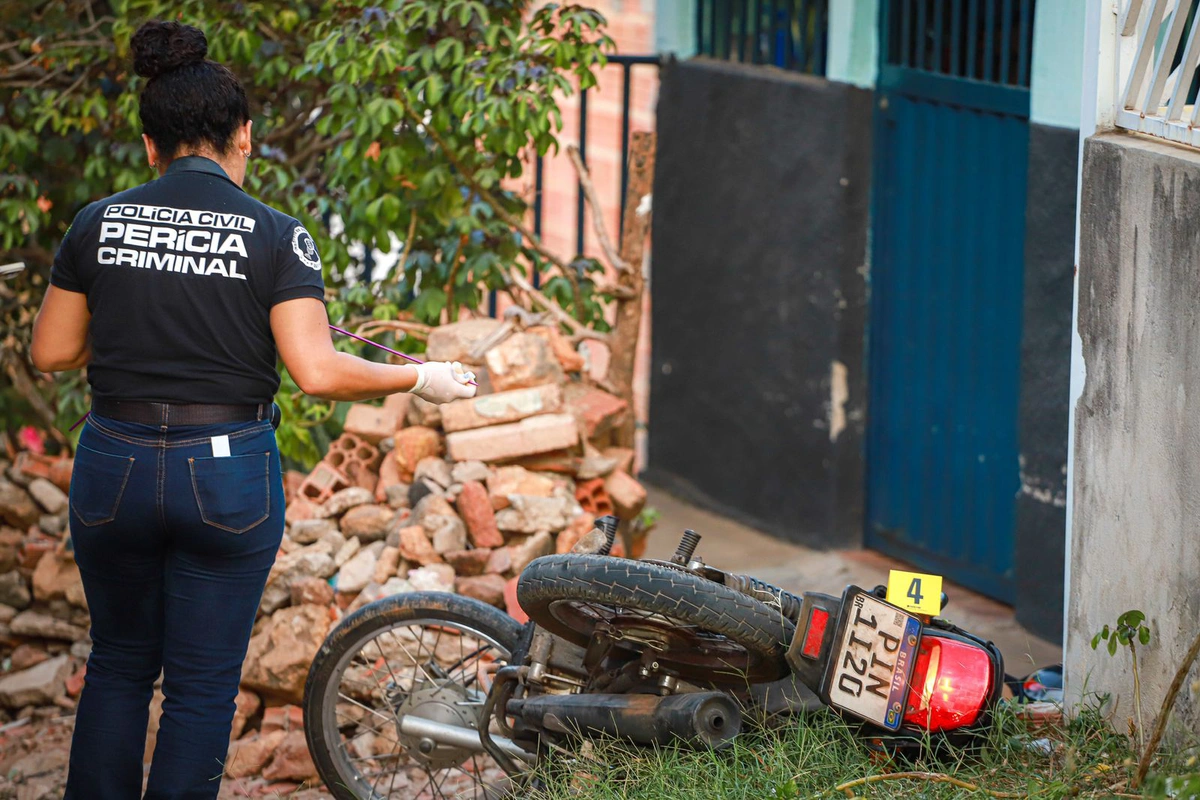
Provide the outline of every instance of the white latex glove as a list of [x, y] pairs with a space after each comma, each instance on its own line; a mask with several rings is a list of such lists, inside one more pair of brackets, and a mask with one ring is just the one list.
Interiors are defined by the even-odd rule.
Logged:
[[416, 383], [410, 392], [431, 403], [440, 404], [454, 400], [474, 397], [478, 388], [470, 383], [476, 378], [473, 373], [464, 370], [459, 362], [429, 362], [415, 366], [418, 376]]

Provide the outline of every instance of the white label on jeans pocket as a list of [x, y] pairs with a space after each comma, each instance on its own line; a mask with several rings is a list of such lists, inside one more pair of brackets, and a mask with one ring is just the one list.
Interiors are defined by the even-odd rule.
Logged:
[[226, 435], [219, 435], [211, 438], [212, 451], [213, 457], [230, 457], [229, 437]]

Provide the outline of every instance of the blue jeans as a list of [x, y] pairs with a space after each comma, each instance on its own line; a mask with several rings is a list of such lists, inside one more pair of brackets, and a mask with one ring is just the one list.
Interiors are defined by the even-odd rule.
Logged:
[[[93, 416], [84, 428], [77, 451], [70, 493], [70, 530], [91, 616], [93, 647], [77, 712], [65, 800], [131, 800], [142, 796], [144, 748], [154, 681], [162, 674], [165, 700], [146, 791], [146, 800], [210, 800], [217, 796], [226, 756], [242, 666], [264, 585], [280, 544], [284, 525], [284, 499], [279, 456], [270, 421], [184, 427], [133, 424]], [[211, 437], [228, 436], [228, 456], [213, 457], [224, 448]]]

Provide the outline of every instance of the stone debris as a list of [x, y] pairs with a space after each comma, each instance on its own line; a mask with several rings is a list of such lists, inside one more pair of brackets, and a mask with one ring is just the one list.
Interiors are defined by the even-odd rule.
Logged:
[[[525, 330], [493, 320], [473, 320], [435, 328], [428, 341], [428, 358], [459, 361], [479, 375], [480, 395], [438, 407], [408, 395], [394, 395], [381, 404], [358, 403], [348, 409], [343, 432], [312, 471], [285, 473], [286, 527], [277, 558], [267, 580], [243, 670], [225, 772], [231, 779], [259, 787], [312, 787], [316, 773], [305, 742], [300, 704], [311, 661], [337, 621], [368, 604], [419, 591], [454, 592], [498, 607], [525, 621], [514, 595], [517, 576], [535, 557], [568, 551], [583, 538], [602, 536], [592, 529], [597, 512], [636, 516], [645, 504], [645, 491], [632, 475], [633, 450], [616, 446], [616, 433], [630, 411], [622, 400], [593, 385], [594, 357], [587, 362], [558, 331], [543, 327]], [[0, 459], [0, 661], [0, 718], [55, 719], [71, 712], [86, 684], [90, 618], [69, 538], [71, 460], [20, 452], [14, 465]], [[396, 741], [368, 731], [354, 741], [353, 750], [369, 757], [389, 754]], [[163, 695], [157, 691], [152, 707], [145, 757], [153, 753]]]

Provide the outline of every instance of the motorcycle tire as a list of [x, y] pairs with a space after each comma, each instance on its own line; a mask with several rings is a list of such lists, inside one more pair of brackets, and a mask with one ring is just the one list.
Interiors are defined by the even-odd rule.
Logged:
[[[652, 636], [659, 630], [669, 646], [655, 655], [661, 667], [689, 680], [720, 686], [735, 686], [777, 680], [790, 672], [784, 656], [796, 627], [779, 609], [693, 573], [645, 562], [599, 555], [567, 554], [541, 557], [531, 562], [521, 574], [517, 588], [517, 600], [530, 619], [553, 634], [587, 648], [603, 615], [611, 611], [621, 624], [647, 628]], [[703, 650], [723, 648], [722, 639], [735, 644], [746, 656], [741, 662], [727, 650], [726, 655], [706, 657]], [[676, 646], [671, 640], [673, 626], [694, 632], [696, 647], [688, 648], [682, 639]], [[644, 624], [630, 618], [630, 612], [646, 615]]]
[[[382, 800], [413, 796], [417, 786], [402, 785], [398, 793], [390, 789], [381, 793], [378, 783], [359, 769], [367, 761], [350, 753], [347, 738], [353, 741], [358, 734], [346, 735], [347, 722], [338, 718], [338, 706], [348, 698], [342, 693], [342, 682], [359, 654], [375, 659], [374, 642], [382, 661], [389, 662], [383, 647], [394, 647], [390, 641], [378, 644], [385, 635], [403, 628], [420, 630], [415, 641], [422, 642], [430, 630], [440, 637], [429, 649], [429, 659], [421, 666], [422, 646], [410, 638], [403, 652], [414, 664], [406, 697], [413, 698], [429, 676], [425, 667], [438, 674], [432, 667], [443, 634], [470, 638], [471, 645], [481, 644], [494, 649], [487, 660], [508, 661], [519, 645], [525, 628], [514, 619], [496, 608], [468, 597], [438, 592], [416, 592], [391, 596], [369, 604], [343, 619], [328, 636], [315, 657], [308, 674], [303, 700], [304, 728], [310, 753], [327, 790], [338, 800]], [[437, 692], [442, 685], [457, 683], [453, 691], [486, 695], [485, 687], [471, 685], [481, 672], [468, 673], [464, 658], [475, 658], [480, 649], [465, 657], [460, 638], [460, 662], [464, 680], [453, 681], [454, 669], [419, 691]], [[381, 724], [381, 734], [394, 736], [398, 743], [404, 737], [391, 731], [400, 718], [397, 707], [406, 704], [404, 688], [392, 689], [389, 683], [390, 698], [380, 703], [382, 709], [369, 710], [372, 722], [390, 715], [395, 719]], [[398, 683], [391, 662], [385, 671], [377, 665], [373, 668], [385, 679]], [[498, 797], [502, 795], [485, 786], [481, 796], [477, 789], [468, 796]], [[428, 770], [430, 785], [438, 785], [433, 772]], [[424, 769], [414, 761], [404, 769]], [[481, 708], [460, 702], [447, 705]], [[408, 655], [411, 648], [416, 646], [418, 657]], [[457, 769], [453, 766], [443, 766], [441, 772]], [[390, 754], [393, 758], [405, 755], [403, 751]]]

